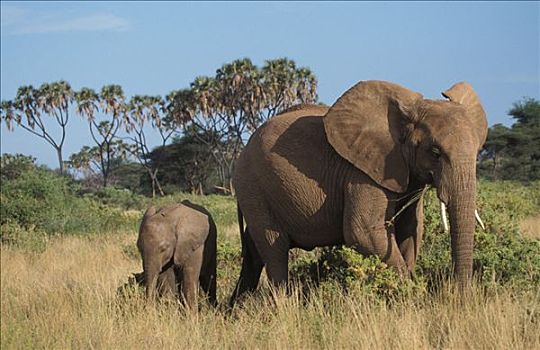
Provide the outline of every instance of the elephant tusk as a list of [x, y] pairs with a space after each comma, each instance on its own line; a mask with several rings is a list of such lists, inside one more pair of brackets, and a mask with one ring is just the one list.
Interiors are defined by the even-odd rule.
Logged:
[[485, 226], [479, 215], [478, 211], [475, 208], [475, 217], [477, 221], [481, 227], [484, 231], [486, 230]]
[[[449, 230], [448, 221], [446, 211], [446, 207], [445, 205], [441, 200], [440, 205], [441, 219], [443, 224], [444, 232], [448, 232]], [[475, 218], [478, 223], [485, 232], [486, 229], [485, 225], [479, 215], [478, 210], [475, 209], [474, 214], [475, 212]]]
[[445, 204], [441, 201], [440, 202], [440, 211], [441, 219], [443, 224], [444, 232], [449, 232], [448, 218], [447, 217], [446, 208]]

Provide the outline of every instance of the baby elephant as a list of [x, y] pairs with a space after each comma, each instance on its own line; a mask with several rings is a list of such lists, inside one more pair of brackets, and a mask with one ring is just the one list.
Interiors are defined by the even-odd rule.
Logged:
[[[186, 200], [181, 203], [161, 208], [150, 207], [145, 213], [141, 223], [137, 245], [142, 257], [146, 290], [146, 294], [149, 299], [153, 299], [158, 290], [160, 294], [171, 293], [177, 295], [182, 294], [188, 306], [194, 310], [197, 306], [198, 282], [207, 295], [211, 304], [216, 306], [216, 226], [209, 212], [204, 208]], [[178, 292], [177, 281], [181, 287], [181, 293]]]

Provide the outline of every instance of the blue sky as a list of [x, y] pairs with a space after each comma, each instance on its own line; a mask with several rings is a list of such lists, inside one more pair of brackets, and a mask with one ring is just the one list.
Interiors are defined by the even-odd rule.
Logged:
[[[212, 75], [223, 63], [247, 56], [256, 64], [262, 65], [264, 60], [286, 56], [312, 69], [319, 79], [319, 99], [329, 105], [358, 80], [389, 80], [419, 92], [430, 98], [440, 98], [440, 92], [461, 80], [469, 81], [478, 93], [487, 111], [489, 124], [502, 123], [509, 125], [513, 122], [506, 114], [514, 102], [526, 96], [540, 99], [540, 7], [539, 2], [182, 2], [17, 2], [1, 1], [1, 100], [13, 98], [19, 85], [37, 85], [62, 79], [67, 80], [75, 90], [85, 86], [97, 89], [109, 83], [121, 84], [127, 96], [135, 94], [166, 94], [172, 90], [185, 87], [198, 75]], [[23, 131], [9, 132], [1, 125], [1, 152], [32, 154], [41, 163], [57, 167], [53, 149], [43, 141]], [[64, 157], [91, 143], [86, 124], [75, 115], [70, 122]]]

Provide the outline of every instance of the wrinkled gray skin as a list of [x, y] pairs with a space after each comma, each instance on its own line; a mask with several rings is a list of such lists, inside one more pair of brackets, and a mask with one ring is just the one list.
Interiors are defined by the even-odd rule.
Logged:
[[[162, 295], [167, 293], [182, 296], [189, 308], [196, 309], [199, 284], [208, 297], [211, 304], [216, 306], [216, 226], [210, 214], [205, 209], [186, 200], [181, 204], [173, 205], [157, 209], [151, 206], [145, 213], [141, 223], [137, 245], [143, 259], [144, 279], [148, 299], [154, 299], [156, 292]], [[177, 285], [181, 286], [181, 293], [180, 293]]]
[[[381, 81], [365, 81], [353, 86], [329, 108], [324, 106], [301, 106], [273, 118], [254, 133], [238, 160], [233, 180], [238, 202], [243, 258], [241, 274], [230, 303], [239, 295], [255, 289], [264, 265], [270, 281], [277, 286], [288, 280], [288, 250], [294, 247], [310, 250], [316, 247], [347, 244], [365, 255], [376, 255], [405, 277], [413, 271], [423, 235], [423, 189], [426, 184], [436, 188], [439, 199], [447, 205], [450, 214], [452, 253], [454, 272], [461, 285], [467, 285], [471, 279], [476, 188], [476, 157], [486, 138], [487, 120], [477, 95], [468, 83], [457, 83], [442, 94], [447, 100], [424, 99], [422, 95], [392, 83]], [[396, 219], [391, 220], [413, 196], [421, 195], [419, 200], [402, 211]], [[244, 232], [242, 215], [248, 225]]]

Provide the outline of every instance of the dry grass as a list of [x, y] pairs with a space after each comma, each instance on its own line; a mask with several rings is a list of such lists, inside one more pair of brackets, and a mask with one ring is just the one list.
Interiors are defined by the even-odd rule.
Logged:
[[[487, 296], [475, 290], [467, 298], [461, 299], [447, 287], [436, 295], [424, 299], [399, 301], [389, 305], [353, 295], [330, 294], [318, 291], [306, 302], [297, 291], [288, 297], [270, 294], [267, 288], [248, 299], [231, 314], [204, 306], [198, 315], [186, 313], [177, 303], [167, 302], [148, 306], [137, 290], [121, 298], [116, 289], [126, 281], [130, 273], [140, 270], [140, 262], [125, 253], [125, 246], [134, 243], [135, 234], [96, 237], [88, 239], [69, 237], [54, 239], [45, 252], [38, 254], [1, 247], [1, 349], [24, 348], [96, 348], [119, 349], [160, 348], [217, 348], [304, 349], [308, 348], [401, 349], [540, 349], [540, 316], [539, 295], [513, 296], [504, 292]], [[220, 302], [232, 292], [232, 278], [220, 282]]]
[[520, 231], [523, 237], [527, 238], [532, 239], [540, 240], [540, 215], [535, 215], [537, 216], [532, 216], [525, 219], [521, 221], [520, 226]]

